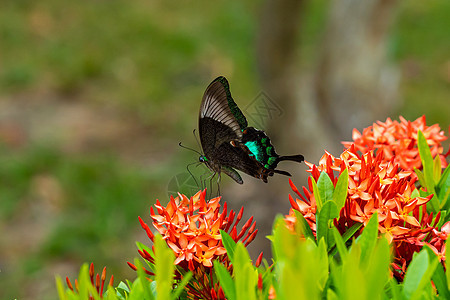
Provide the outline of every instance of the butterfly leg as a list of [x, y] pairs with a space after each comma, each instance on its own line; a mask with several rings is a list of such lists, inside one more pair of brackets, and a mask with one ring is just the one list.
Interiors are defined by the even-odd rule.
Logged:
[[[214, 176], [217, 174], [221, 174], [217, 172], [213, 172], [212, 175], [211, 175], [207, 177], [203, 180], [202, 181], [205, 185], [206, 188], [206, 183], [209, 178], [209, 187], [210, 195], [212, 195], [212, 182], [214, 178]], [[202, 176], [206, 174], [205, 172]], [[208, 192], [207, 193], [208, 195]]]
[[220, 188], [221, 173], [219, 171], [217, 181], [217, 196], [220, 196], [221, 195]]

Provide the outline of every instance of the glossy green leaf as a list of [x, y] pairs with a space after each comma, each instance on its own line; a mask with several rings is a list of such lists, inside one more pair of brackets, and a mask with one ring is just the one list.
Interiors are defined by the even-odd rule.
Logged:
[[304, 217], [299, 211], [295, 210], [294, 209], [294, 213], [296, 217], [297, 221], [295, 225], [295, 229], [297, 233], [297, 234], [302, 235], [306, 238], [308, 238], [316, 242], [316, 238], [313, 233], [307, 221]]
[[[360, 228], [363, 224], [361, 223], [355, 223], [353, 226], [348, 229], [347, 230], [342, 236], [342, 238], [344, 246], [345, 244]], [[332, 256], [334, 256], [338, 250], [335, 246], [329, 254]], [[334, 244], [338, 242], [334, 240]], [[336, 238], [335, 234], [334, 236], [333, 234], [334, 239]], [[339, 232], [338, 233], [339, 235]]]
[[435, 159], [434, 157], [433, 172], [433, 181], [436, 183], [438, 183], [440, 179], [441, 175], [442, 166], [441, 165], [441, 160], [439, 155], [436, 155]]
[[61, 279], [58, 275], [55, 280], [56, 280], [56, 284], [58, 295], [60, 300], [67, 300], [68, 298], [65, 292], [65, 289]]
[[361, 235], [357, 238], [356, 242], [361, 245], [361, 262], [365, 262], [369, 258], [372, 251], [376, 243], [378, 235], [378, 216], [375, 212], [371, 217], [369, 221], [363, 230]]
[[430, 190], [434, 188], [433, 167], [433, 160], [430, 149], [424, 136], [422, 132], [419, 129], [418, 136], [418, 144], [419, 152], [421, 159], [422, 162], [424, 175], [427, 188]]
[[365, 267], [365, 276], [368, 283], [367, 286], [367, 295], [372, 299], [382, 299], [384, 292], [384, 288], [388, 282], [390, 277], [390, 273], [389, 269], [390, 265], [390, 247], [387, 239], [381, 238], [383, 239], [378, 239], [376, 244], [371, 253], [367, 255], [367, 261], [363, 264]]
[[391, 278], [389, 281], [389, 293], [390, 297], [388, 298], [395, 300], [403, 300], [404, 298], [402, 293], [402, 289], [400, 284], [398, 284], [395, 278]]
[[[446, 270], [447, 287], [449, 291], [450, 289], [450, 270], [449, 272], [450, 264], [450, 259], [447, 259], [445, 262], [445, 266], [447, 271]], [[450, 257], [450, 251], [449, 246], [447, 246], [448, 241], [447, 239], [445, 243], [446, 245], [445, 250], [445, 254], [446, 258], [449, 257]]]
[[342, 234], [342, 238], [344, 242], [344, 243], [348, 241], [361, 227], [364, 224], [360, 223], [356, 223], [346, 231], [345, 231], [343, 235]]
[[296, 240], [299, 236], [294, 236], [286, 227], [284, 223], [284, 219], [280, 216], [278, 216], [275, 221], [273, 227], [272, 245], [273, 249], [273, 254], [276, 261], [280, 261], [284, 259], [290, 259], [294, 257]]
[[347, 199], [348, 187], [348, 169], [345, 169], [340, 175], [336, 184], [336, 186], [333, 195], [333, 199], [336, 204], [339, 211], [341, 210], [341, 208], [345, 205], [346, 197]]
[[[136, 242], [136, 245], [140, 251], [145, 250], [150, 254], [152, 255], [153, 254], [153, 250], [151, 248], [144, 244], [139, 242]], [[144, 260], [147, 265], [150, 269], [150, 270], [155, 271], [155, 265], [149, 261], [148, 260]]]
[[317, 184], [318, 189], [322, 203], [324, 203], [330, 200], [333, 200], [334, 187], [332, 182], [327, 173], [323, 171], [322, 171], [318, 179]]
[[[138, 278], [134, 283], [131, 289], [130, 294], [130, 298], [137, 293], [138, 293], [138, 288], [135, 287], [139, 285], [141, 287], [143, 296], [147, 299], [148, 299], [152, 300], [156, 298], [149, 284], [147, 284], [146, 275], [142, 267], [142, 266], [141, 262], [137, 259], [135, 259], [134, 262], [137, 269]], [[156, 295], [157, 291], [155, 291]]]
[[155, 235], [154, 239], [155, 249], [155, 266], [156, 291], [157, 292], [156, 299], [158, 300], [167, 299], [167, 296], [171, 294], [173, 282], [174, 270], [174, 262], [175, 258], [172, 250], [168, 248], [166, 243], [160, 235]]
[[406, 273], [403, 285], [404, 286], [403, 291], [404, 296], [408, 299], [419, 299], [422, 293], [426, 286], [430, 284], [431, 277], [434, 272], [437, 265], [438, 261], [436, 260], [431, 263], [429, 261], [429, 257], [428, 252], [424, 250], [419, 253], [415, 253]]
[[[444, 270], [441, 264], [439, 262], [436, 267], [436, 269], [432, 276], [433, 283], [434, 283], [439, 294], [441, 296], [445, 299], [450, 299], [450, 293], [448, 289], [448, 285], [446, 275]], [[430, 263], [434, 260], [438, 260], [437, 256], [429, 246], [425, 244], [423, 248], [424, 249], [428, 252]]]
[[223, 245], [227, 252], [227, 255], [232, 263], [234, 260], [234, 254], [236, 246], [236, 244], [235, 242], [229, 234], [222, 230], [220, 230]]
[[418, 178], [420, 185], [421, 186], [426, 186], [425, 176], [424, 176], [423, 172], [416, 168], [414, 168], [414, 170]]
[[185, 273], [181, 282], [178, 282], [176, 288], [173, 292], [171, 296], [171, 299], [176, 300], [174, 299], [179, 299], [180, 296], [184, 289], [191, 279], [193, 275], [192, 272], [187, 272], [189, 273]]
[[344, 241], [338, 230], [334, 227], [332, 228], [336, 245], [336, 248], [339, 253], [340, 257], [344, 260], [347, 256], [348, 255], [348, 251]]
[[436, 187], [436, 191], [438, 195], [441, 205], [440, 204], [441, 209], [449, 210], [450, 208], [450, 164], [444, 171]]
[[256, 289], [258, 277], [258, 273], [251, 261], [247, 250], [241, 242], [236, 245], [235, 257], [233, 265], [233, 271], [235, 280], [236, 294], [236, 300], [251, 300], [256, 299]]
[[323, 206], [322, 208], [316, 216], [317, 234], [317, 240], [319, 243], [321, 238], [324, 238], [327, 245], [328, 245], [329, 235], [332, 234], [329, 228], [328, 223], [329, 225], [329, 220], [335, 218], [337, 214], [337, 208], [336, 204], [332, 201], [327, 201]]
[[312, 176], [311, 175], [311, 180], [313, 189], [313, 193], [316, 201], [317, 209], [317, 214], [322, 209], [323, 201], [323, 200], [319, 191], [317, 184]]
[[232, 300], [236, 299], [236, 289], [235, 284], [231, 276], [226, 268], [217, 260], [213, 262], [214, 264], [214, 269], [217, 276], [219, 280], [221, 286], [227, 298], [227, 299]]
[[[422, 132], [419, 129], [418, 136], [418, 144], [419, 152], [421, 159], [423, 167], [423, 171], [425, 182], [425, 186], [428, 192], [433, 194], [435, 193], [434, 168], [434, 164], [430, 149], [424, 136]], [[439, 201], [437, 197], [433, 197], [429, 202], [431, 209], [436, 214], [439, 210]]]

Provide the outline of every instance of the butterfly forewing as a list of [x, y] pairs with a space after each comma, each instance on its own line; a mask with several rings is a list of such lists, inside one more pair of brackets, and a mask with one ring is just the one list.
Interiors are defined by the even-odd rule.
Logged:
[[242, 138], [242, 129], [247, 128], [247, 120], [239, 109], [231, 96], [228, 81], [222, 76], [215, 79], [208, 87], [205, 92], [203, 97], [199, 115], [199, 127], [202, 128], [202, 119], [209, 118], [218, 122], [230, 128], [235, 133], [238, 138]]

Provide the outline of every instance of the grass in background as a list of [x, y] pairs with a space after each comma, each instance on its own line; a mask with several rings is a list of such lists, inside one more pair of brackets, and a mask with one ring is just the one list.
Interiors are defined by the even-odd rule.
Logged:
[[[47, 268], [53, 269], [66, 261], [97, 261], [101, 264], [107, 265], [120, 277], [127, 268], [125, 258], [131, 259], [135, 254], [133, 247], [136, 232], [139, 227], [137, 216], [146, 213], [150, 202], [150, 196], [154, 181], [150, 176], [136, 167], [123, 165], [111, 157], [100, 157], [95, 155], [75, 157], [50, 149], [37, 148], [26, 151], [14, 151], [2, 149], [0, 153], [0, 228], [2, 228], [1, 247], [6, 252], [1, 255], [0, 289], [2, 298], [10, 299], [32, 294], [37, 287], [31, 285], [31, 281], [41, 278], [38, 282], [46, 286], [51, 283], [53, 275], [46, 272]], [[69, 268], [64, 271], [74, 271]]]

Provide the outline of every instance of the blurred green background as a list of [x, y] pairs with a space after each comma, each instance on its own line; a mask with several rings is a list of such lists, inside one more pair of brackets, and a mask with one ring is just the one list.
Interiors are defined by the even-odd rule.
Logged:
[[[167, 185], [173, 176], [185, 172], [186, 164], [195, 161], [197, 156], [178, 147], [179, 141], [196, 148], [192, 131], [197, 125], [198, 110], [204, 89], [215, 76], [224, 74], [233, 80], [233, 94], [248, 103], [263, 88], [259, 85], [255, 54], [255, 34], [258, 26], [262, 1], [210, 1], [206, 2], [122, 0], [101, 1], [3, 0], [0, 6], [0, 299], [57, 299], [54, 284], [55, 273], [74, 279], [82, 262], [94, 262], [99, 272], [105, 264], [117, 281], [134, 278], [134, 272], [125, 264], [137, 255], [134, 241], [147, 242], [136, 216], [148, 216], [150, 205], [158, 198], [164, 202], [167, 198]], [[450, 122], [450, 42], [450, 1], [419, 1], [407, 0], [401, 2], [389, 45], [390, 57], [400, 67], [402, 108], [391, 117], [397, 119], [399, 113], [411, 121], [425, 113], [428, 124], [439, 123], [447, 133]], [[320, 0], [309, 3], [301, 31], [302, 57], [298, 67], [306, 70], [314, 68], [310, 61], [317, 51], [324, 28], [328, 1]]]

